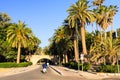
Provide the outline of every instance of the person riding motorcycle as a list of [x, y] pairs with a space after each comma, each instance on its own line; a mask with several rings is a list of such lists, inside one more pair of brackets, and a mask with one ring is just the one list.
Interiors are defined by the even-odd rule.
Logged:
[[45, 62], [42, 66], [43, 67], [42, 72], [46, 72], [47, 70], [46, 71], [47, 65]]

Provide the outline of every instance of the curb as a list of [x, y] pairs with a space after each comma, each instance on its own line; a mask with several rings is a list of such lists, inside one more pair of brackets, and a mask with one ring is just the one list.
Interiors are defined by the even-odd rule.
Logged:
[[59, 74], [62, 75], [63, 75], [63, 73], [54, 67], [52, 66], [48, 66]]

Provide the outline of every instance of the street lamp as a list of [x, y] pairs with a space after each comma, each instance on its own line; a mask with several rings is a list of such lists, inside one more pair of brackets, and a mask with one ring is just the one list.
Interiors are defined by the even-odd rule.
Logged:
[[118, 52], [116, 53], [117, 59], [117, 65], [118, 75], [118, 79], [119, 77], [119, 69], [120, 71], [119, 66], [119, 57]]
[[83, 70], [83, 64], [84, 54], [79, 55], [81, 56], [82, 68], [82, 72]]
[[78, 56], [77, 55], [78, 59], [78, 73], [79, 71], [79, 52], [78, 41], [78, 36], [76, 32], [76, 36], [77, 42], [76, 40], [77, 45], [76, 43], [77, 52]]
[[76, 45], [77, 51], [78, 57], [77, 55], [78, 59], [78, 73], [79, 71], [79, 51], [78, 42], [79, 38], [78, 40], [79, 36], [78, 30], [77, 23], [75, 28], [76, 32]]
[[119, 72], [119, 59], [118, 55], [119, 57], [118, 53], [119, 52], [116, 53], [117, 58], [117, 62], [118, 74]]

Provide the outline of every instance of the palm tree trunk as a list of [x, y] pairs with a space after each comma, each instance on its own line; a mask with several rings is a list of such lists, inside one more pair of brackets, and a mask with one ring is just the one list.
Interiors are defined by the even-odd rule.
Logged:
[[78, 55], [77, 51], [78, 53], [77, 46], [77, 41], [75, 37], [74, 42], [74, 50], [75, 56], [74, 54], [75, 58], [75, 61], [78, 62]]
[[18, 46], [18, 50], [17, 57], [17, 64], [20, 63], [20, 54], [21, 44], [19, 42]]
[[104, 65], [106, 65], [106, 60], [105, 56], [103, 56], [104, 60]]
[[105, 30], [104, 32], [104, 38], [106, 39], [107, 38], [107, 34]]
[[111, 25], [110, 37], [110, 38], [112, 42], [112, 38], [113, 28], [113, 22]]
[[112, 61], [112, 65], [116, 65], [115, 64], [117, 61], [117, 56], [113, 56], [112, 58], [113, 60]]
[[65, 63], [65, 54], [63, 52], [63, 63]]
[[100, 37], [102, 43], [102, 29], [100, 27]]
[[68, 57], [66, 53], [65, 56], [65, 63], [68, 63]]
[[81, 36], [82, 42], [83, 54], [87, 54], [86, 44], [85, 37], [85, 32], [84, 23], [82, 23], [82, 27], [80, 28], [81, 30]]

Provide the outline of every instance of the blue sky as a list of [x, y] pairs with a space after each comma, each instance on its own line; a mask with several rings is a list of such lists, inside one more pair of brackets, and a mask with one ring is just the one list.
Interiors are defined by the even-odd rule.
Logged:
[[[68, 13], [66, 11], [69, 7], [70, 6], [78, 0], [9, 0], [11, 1], [7, 0], [1, 0], [0, 3], [0, 12], [2, 12], [7, 13], [11, 18], [13, 23], [14, 22], [18, 22], [18, 20], [20, 20], [26, 24], [27, 24], [27, 26], [31, 28], [35, 36], [37, 36], [41, 41], [40, 47], [44, 47], [48, 45], [49, 45], [48, 39], [53, 36], [54, 30], [58, 28], [58, 26], [62, 25], [63, 20], [67, 17]], [[109, 4], [116, 5], [119, 7], [119, 11], [114, 18], [114, 31], [115, 29], [120, 27], [120, 1], [118, 0], [105, 0], [105, 5], [111, 5]], [[87, 27], [88, 31], [89, 30], [91, 29]]]

